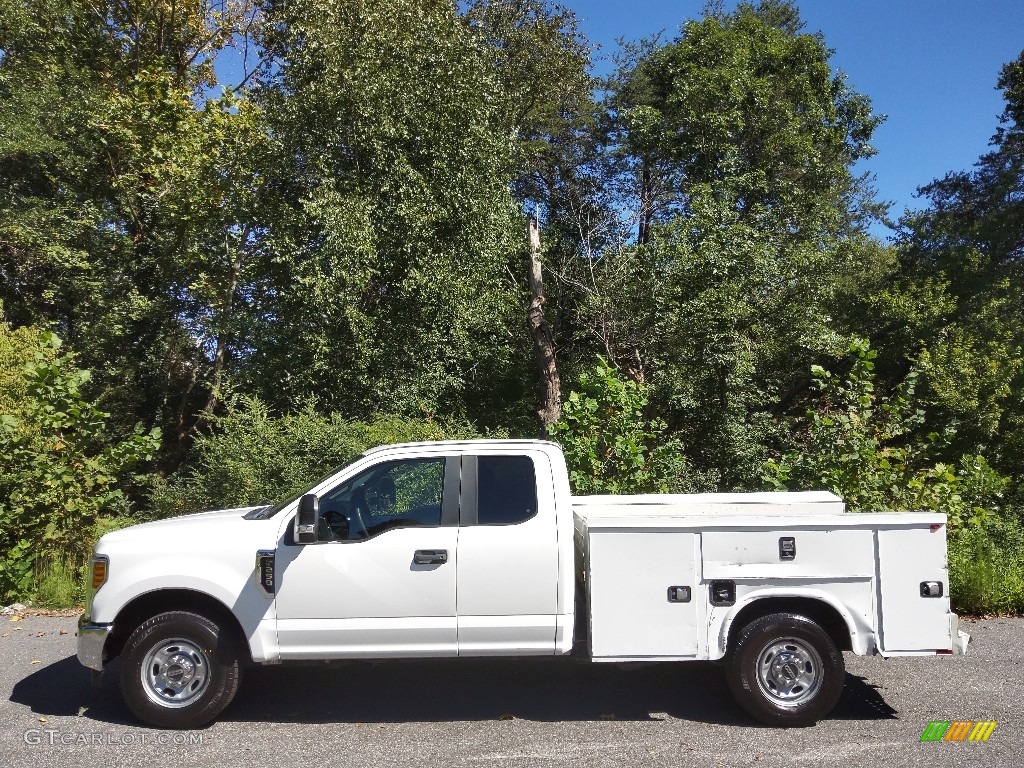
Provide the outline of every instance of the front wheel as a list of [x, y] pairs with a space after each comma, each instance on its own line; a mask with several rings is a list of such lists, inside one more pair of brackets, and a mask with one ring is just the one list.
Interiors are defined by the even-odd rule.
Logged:
[[189, 729], [201, 727], [213, 721], [233, 699], [240, 683], [241, 671], [237, 643], [231, 633], [205, 617], [194, 613], [174, 611], [160, 614], [146, 621], [132, 633], [123, 649], [120, 685], [126, 705], [143, 722], [159, 728]]
[[726, 676], [730, 689], [740, 705], [757, 720], [773, 726], [794, 727], [812, 725], [831, 711], [841, 694], [844, 684], [845, 668], [842, 655], [829, 635], [817, 624], [804, 616], [780, 613], [761, 617], [741, 629], [727, 659]]

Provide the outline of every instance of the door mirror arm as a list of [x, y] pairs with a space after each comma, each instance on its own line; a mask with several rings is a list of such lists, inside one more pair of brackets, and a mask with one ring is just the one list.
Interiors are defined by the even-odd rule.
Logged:
[[314, 494], [306, 494], [300, 498], [297, 514], [295, 520], [295, 540], [300, 544], [312, 544], [318, 542], [319, 512], [319, 498]]

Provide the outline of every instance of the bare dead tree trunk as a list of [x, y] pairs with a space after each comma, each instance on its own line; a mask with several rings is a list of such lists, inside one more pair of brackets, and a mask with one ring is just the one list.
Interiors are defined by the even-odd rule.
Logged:
[[654, 197], [653, 186], [653, 177], [650, 160], [645, 159], [642, 164], [640, 192], [640, 216], [638, 236], [638, 245], [645, 245], [650, 239], [653, 222]]
[[529, 279], [531, 298], [528, 313], [528, 324], [534, 340], [537, 362], [541, 380], [541, 405], [536, 412], [543, 428], [558, 421], [561, 414], [561, 390], [553, 337], [549, 326], [544, 316], [543, 306], [545, 302], [541, 260], [541, 250], [539, 222], [536, 218], [531, 218], [528, 223], [528, 232], [530, 256]]

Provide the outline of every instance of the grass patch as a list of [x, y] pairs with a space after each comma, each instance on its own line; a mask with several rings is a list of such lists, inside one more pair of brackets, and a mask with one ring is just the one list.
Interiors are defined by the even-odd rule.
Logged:
[[37, 559], [34, 572], [34, 601], [38, 606], [57, 609], [68, 608], [83, 604], [85, 597], [85, 581], [84, 566], [63, 555]]
[[1019, 613], [1024, 612], [1024, 529], [1019, 521], [1012, 518], [998, 521], [984, 528], [972, 528], [961, 531], [952, 536], [949, 542], [949, 563], [951, 600], [954, 610], [967, 614], [982, 615]]
[[[88, 560], [64, 552], [39, 556], [34, 564], [32, 585], [29, 599], [38, 607], [53, 609], [68, 609], [84, 605], [87, 590], [86, 585], [89, 577], [88, 568]], [[122, 515], [103, 517], [97, 520], [88, 549], [89, 554], [93, 551], [96, 542], [102, 535], [137, 523], [138, 519]]]

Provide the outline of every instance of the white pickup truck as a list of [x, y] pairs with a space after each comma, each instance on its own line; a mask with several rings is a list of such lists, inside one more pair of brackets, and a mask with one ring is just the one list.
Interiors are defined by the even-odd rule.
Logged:
[[267, 506], [201, 513], [131, 527], [105, 535], [96, 546], [88, 607], [78, 623], [78, 660], [97, 671], [120, 655], [120, 686], [127, 705], [141, 720], [156, 727], [191, 728], [209, 723], [233, 700], [245, 665], [317, 660], [476, 656], [584, 655], [596, 662], [723, 660], [728, 684], [741, 706], [760, 721], [785, 727], [811, 724], [831, 711], [844, 685], [843, 651], [888, 656], [964, 653], [968, 640], [949, 607], [944, 514], [846, 514], [841, 500], [828, 492], [572, 497], [559, 446], [543, 441], [486, 440], [395, 445], [372, 449], [295, 497]]

